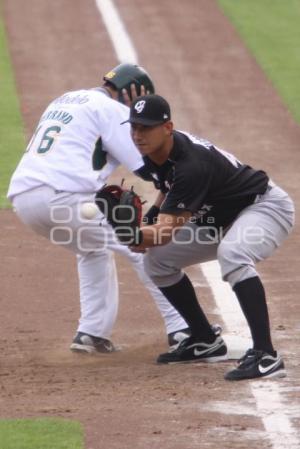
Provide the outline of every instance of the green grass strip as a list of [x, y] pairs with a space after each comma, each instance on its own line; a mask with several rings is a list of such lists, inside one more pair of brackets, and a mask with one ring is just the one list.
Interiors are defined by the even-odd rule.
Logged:
[[217, 0], [224, 12], [229, 18], [236, 28], [246, 44], [279, 93], [297, 121], [300, 122], [300, 83], [299, 79], [300, 67], [300, 0]]
[[0, 420], [0, 449], [83, 449], [83, 431], [80, 423], [72, 421], [54, 418], [42, 418], [39, 419], [5, 420]]
[[9, 202], [5, 198], [10, 177], [16, 166], [24, 149], [25, 142], [23, 126], [18, 98], [15, 85], [14, 78], [9, 56], [4, 26], [1, 17], [1, 4], [0, 7], [0, 208], [9, 206]]

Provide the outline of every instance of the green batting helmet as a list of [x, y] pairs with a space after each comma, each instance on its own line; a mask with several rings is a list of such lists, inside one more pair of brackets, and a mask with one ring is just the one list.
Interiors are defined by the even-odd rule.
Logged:
[[141, 67], [135, 64], [127, 63], [122, 63], [111, 70], [102, 78], [109, 83], [117, 89], [119, 97], [119, 102], [124, 102], [122, 91], [125, 88], [131, 100], [131, 95], [130, 86], [134, 83], [138, 95], [142, 94], [141, 93], [141, 86], [143, 85], [147, 93], [155, 93], [154, 85], [150, 77], [146, 71]]

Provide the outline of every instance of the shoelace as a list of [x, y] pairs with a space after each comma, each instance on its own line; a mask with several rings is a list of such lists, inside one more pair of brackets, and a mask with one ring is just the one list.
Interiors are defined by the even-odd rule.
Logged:
[[241, 367], [246, 367], [250, 364], [257, 361], [262, 357], [263, 353], [263, 351], [255, 350], [251, 348], [252, 349], [247, 350], [247, 351], [244, 356], [239, 359], [238, 362], [238, 366]]
[[[194, 341], [193, 337], [191, 336], [186, 338], [180, 342], [177, 348], [177, 351], [182, 352], [187, 348], [185, 347], [191, 346], [189, 345], [197, 344], [197, 342], [200, 346], [202, 342], [200, 342]], [[217, 335], [216, 338], [217, 340]]]
[[192, 337], [188, 337], [184, 339], [178, 344], [178, 347], [177, 345], [178, 350], [181, 349], [185, 349], [185, 347], [189, 345], [192, 341]]

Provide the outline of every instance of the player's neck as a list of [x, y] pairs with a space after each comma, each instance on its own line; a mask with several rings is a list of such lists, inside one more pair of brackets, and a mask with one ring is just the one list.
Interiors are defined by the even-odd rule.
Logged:
[[157, 150], [149, 155], [147, 156], [157, 165], [163, 165], [168, 159], [172, 149], [173, 148], [174, 140], [173, 136], [171, 135]]
[[98, 87], [92, 88], [92, 90], [95, 90], [103, 93], [109, 97], [113, 98], [113, 96], [111, 90], [103, 86]]

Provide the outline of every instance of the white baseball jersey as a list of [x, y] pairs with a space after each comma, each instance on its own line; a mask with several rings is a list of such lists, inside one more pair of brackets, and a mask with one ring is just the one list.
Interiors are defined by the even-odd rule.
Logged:
[[[103, 91], [91, 89], [68, 92], [51, 102], [43, 114], [23, 156], [11, 179], [7, 196], [10, 200], [16, 195], [42, 185], [48, 185], [57, 190], [71, 192], [94, 192], [101, 188], [114, 169], [121, 164], [131, 171], [136, 170], [143, 165], [143, 159], [131, 140], [129, 124], [120, 125], [121, 122], [128, 119], [129, 113], [128, 107], [108, 97]], [[92, 159], [95, 145], [100, 137], [102, 141], [103, 148], [107, 153], [107, 162], [101, 170], [94, 170], [92, 166]]]

